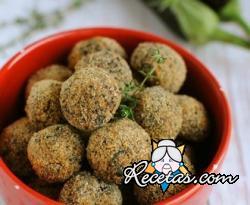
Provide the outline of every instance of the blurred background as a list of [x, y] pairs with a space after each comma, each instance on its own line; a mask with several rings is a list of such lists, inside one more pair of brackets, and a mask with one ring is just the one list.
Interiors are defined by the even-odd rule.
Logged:
[[[207, 6], [205, 10], [196, 9], [201, 5], [190, 5], [181, 10], [175, 9], [173, 14], [165, 10], [169, 5], [170, 11], [173, 0], [152, 0], [147, 2], [138, 0], [22, 0], [0, 0], [0, 68], [6, 62], [8, 58], [28, 44], [53, 33], [81, 27], [91, 27], [102, 26], [123, 27], [146, 31], [154, 33], [178, 43], [196, 55], [218, 78], [230, 102], [233, 116], [233, 134], [231, 144], [221, 172], [226, 174], [239, 175], [240, 179], [234, 185], [224, 184], [214, 185], [208, 204], [213, 205], [246, 205], [250, 203], [250, 176], [248, 171], [250, 170], [250, 152], [249, 148], [250, 142], [250, 118], [249, 116], [250, 104], [250, 28], [245, 22], [250, 22], [250, 0], [232, 0], [203, 0], [212, 3], [213, 13]], [[183, 18], [186, 19], [185, 25], [181, 24], [176, 29], [176, 22], [182, 22]], [[225, 22], [221, 23], [222, 20], [233, 20], [238, 22], [237, 24], [230, 22]], [[198, 20], [188, 16], [188, 15], [194, 13]], [[0, 205], [4, 205], [0, 196]], [[232, 33], [224, 32], [225, 30]], [[239, 4], [241, 9], [238, 8]]]

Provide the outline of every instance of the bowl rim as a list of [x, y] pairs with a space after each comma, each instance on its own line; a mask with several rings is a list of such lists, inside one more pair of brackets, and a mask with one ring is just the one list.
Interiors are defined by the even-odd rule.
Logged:
[[[229, 146], [230, 138], [231, 140], [232, 123], [231, 110], [225, 94], [218, 81], [212, 73], [199, 59], [177, 43], [155, 34], [148, 32], [140, 30], [126, 28], [120, 27], [86, 27], [82, 28], [74, 29], [55, 33], [46, 37], [40, 39], [26, 46], [21, 50], [12, 56], [2, 67], [0, 71], [0, 81], [2, 80], [4, 75], [11, 67], [17, 61], [24, 56], [28, 54], [38, 47], [49, 42], [59, 38], [66, 38], [66, 36], [71, 36], [78, 32], [106, 32], [115, 33], [123, 32], [128, 33], [135, 36], [142, 36], [150, 38], [155, 39], [155, 41], [160, 41], [172, 47], [183, 54], [185, 54], [186, 58], [191, 59], [198, 67], [204, 71], [210, 80], [214, 87], [220, 91], [220, 99], [222, 102], [224, 108], [223, 112], [225, 117], [225, 121], [223, 123], [225, 127], [221, 136], [221, 140], [217, 150], [213, 158], [208, 166], [205, 171], [209, 173], [218, 171], [220, 167], [216, 166], [222, 164]], [[23, 189], [27, 192], [33, 197], [38, 198], [43, 201], [52, 204], [60, 204], [62, 203], [53, 200], [39, 193], [32, 189], [16, 176], [14, 175], [4, 162], [0, 155], [0, 166], [3, 170], [17, 185], [19, 187]], [[194, 194], [202, 189], [202, 185], [196, 184], [189, 185], [182, 191], [162, 201], [155, 203], [159, 205], [181, 202], [189, 198]]]

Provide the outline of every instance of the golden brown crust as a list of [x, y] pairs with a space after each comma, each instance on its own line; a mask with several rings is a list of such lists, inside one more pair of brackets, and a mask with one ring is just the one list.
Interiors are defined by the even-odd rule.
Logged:
[[32, 172], [32, 168], [30, 163], [27, 157], [27, 146], [30, 139], [32, 135], [36, 130], [35, 130], [34, 126], [32, 126], [26, 117], [22, 117], [16, 121], [11, 124], [3, 130], [0, 136], [0, 152], [5, 161], [10, 168], [16, 175], [20, 177], [24, 177], [29, 176]]
[[59, 125], [54, 125], [41, 130], [33, 135], [29, 142], [27, 150], [29, 159], [36, 174], [42, 179], [50, 183], [63, 182], [73, 175], [75, 173], [80, 170], [81, 164], [84, 154], [84, 147], [79, 135], [73, 128], [68, 125], [64, 125], [58, 124]]
[[132, 81], [132, 73], [127, 62], [119, 55], [110, 51], [104, 50], [82, 57], [78, 62], [75, 67], [75, 70], [83, 69], [87, 67], [96, 67], [99, 69], [105, 69], [111, 75], [112, 75], [117, 82], [121, 90], [122, 90], [125, 85], [126, 84]]
[[[149, 72], [149, 68], [155, 68], [154, 74], [154, 78], [151, 78], [149, 81], [151, 85], [161, 85], [165, 89], [171, 92], [177, 93], [179, 91], [185, 80], [187, 71], [185, 63], [182, 57], [174, 50], [166, 45], [158, 43], [148, 42], [143, 42], [138, 45], [134, 51], [131, 58], [131, 66], [136, 70], [140, 71]], [[155, 59], [154, 52], [159, 50], [159, 54], [166, 60], [160, 63]]]
[[121, 205], [122, 203], [122, 196], [120, 191], [117, 185], [113, 184], [109, 184], [99, 180], [87, 172], [81, 172], [66, 182], [60, 194], [60, 201], [68, 205]]
[[[120, 185], [123, 179], [123, 169], [141, 160], [150, 160], [152, 150], [150, 137], [154, 140], [158, 141], [162, 139], [174, 139], [178, 136], [185, 141], [186, 147], [183, 159], [184, 164], [192, 174], [196, 173], [194, 164], [196, 157], [193, 149], [195, 144], [205, 139], [208, 135], [210, 125], [206, 110], [203, 104], [190, 96], [182, 95], [175, 95], [181, 88], [186, 78], [187, 69], [183, 58], [175, 50], [161, 43], [147, 42], [140, 43], [133, 52], [131, 59], [135, 80], [126, 59], [127, 55], [123, 47], [114, 39], [98, 36], [76, 43], [68, 57], [69, 68], [62, 65], [54, 64], [41, 69], [33, 74], [29, 79], [25, 91], [26, 103], [25, 110], [28, 116], [19, 119], [4, 129], [0, 136], [0, 153], [6, 163], [15, 174], [23, 179], [28, 179], [27, 183], [30, 187], [44, 195], [56, 200], [60, 197], [60, 201], [68, 205], [121, 205], [123, 201], [121, 192], [116, 184]], [[131, 185], [125, 187], [132, 192], [124, 192], [125, 202], [134, 204], [133, 197], [129, 198], [129, 193], [134, 194], [140, 204], [154, 204], [182, 191], [187, 186], [182, 184], [171, 184], [167, 192], [163, 193], [159, 185], [152, 185], [142, 188]], [[135, 94], [130, 98], [136, 101], [136, 107], [133, 111], [136, 122], [129, 119], [123, 119], [117, 120], [114, 116], [120, 104], [125, 84], [132, 82], [139, 86], [148, 71], [153, 69], [155, 70], [152, 76], [147, 81], [145, 86], [154, 86], [127, 92]], [[94, 171], [93, 175], [88, 172], [78, 172], [83, 169]], [[79, 131], [67, 124], [59, 124], [67, 121]], [[84, 143], [88, 143], [86, 157]], [[86, 134], [83, 140], [80, 132]], [[187, 142], [193, 143], [190, 147]]]
[[29, 79], [26, 87], [25, 94], [26, 100], [28, 97], [30, 92], [33, 85], [38, 81], [47, 79], [56, 80], [62, 82], [69, 78], [72, 74], [72, 71], [66, 67], [62, 65], [54, 64], [51, 65], [46, 67], [39, 70], [32, 75]]
[[173, 94], [165, 90], [159, 86], [155, 86], [153, 87], [149, 87], [145, 89], [136, 95], [137, 101], [137, 105], [134, 111], [136, 121], [150, 134], [151, 138], [157, 141], [161, 139], [175, 139], [180, 131], [182, 124], [182, 114], [181, 109], [176, 100]]
[[26, 103], [25, 110], [28, 117], [31, 123], [35, 125], [39, 129], [41, 129], [51, 125], [63, 122], [63, 116], [61, 112], [60, 102], [59, 99], [61, 87], [62, 83], [58, 81], [52, 80], [43, 80], [34, 84], [32, 88], [29, 96]]
[[122, 119], [115, 122], [107, 124], [105, 127], [99, 129], [92, 133], [90, 137], [89, 142], [87, 148], [87, 158], [96, 175], [106, 181], [111, 182], [115, 182], [116, 184], [120, 184], [122, 180], [123, 176], [123, 169], [128, 166], [135, 162], [142, 160], [149, 160], [151, 152], [151, 144], [149, 135], [135, 122], [131, 120], [127, 119]]
[[192, 141], [201, 141], [205, 139], [208, 135], [209, 127], [209, 120], [207, 114], [207, 112], [203, 104], [194, 98], [186, 95], [179, 95], [177, 98], [180, 105], [182, 109], [183, 115], [183, 122], [182, 127], [180, 133], [180, 137], [187, 140]]
[[92, 53], [100, 51], [105, 50], [111, 51], [120, 55], [125, 58], [126, 58], [127, 55], [123, 47], [114, 39], [113, 39], [106, 37], [97, 36], [92, 38], [81, 41], [75, 44], [68, 57], [68, 60], [69, 66], [72, 70], [76, 64], [82, 57]]
[[121, 94], [118, 86], [116, 81], [105, 70], [101, 69], [97, 69], [92, 67], [87, 68], [79, 70], [66, 81], [63, 83], [61, 92], [60, 96], [60, 100], [62, 111], [65, 117], [70, 124], [79, 129], [85, 131], [91, 131], [106, 124], [112, 118], [119, 106], [121, 99]]

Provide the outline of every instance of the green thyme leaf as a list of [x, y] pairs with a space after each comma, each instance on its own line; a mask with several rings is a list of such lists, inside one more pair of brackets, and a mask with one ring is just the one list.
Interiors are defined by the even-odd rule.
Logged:
[[118, 115], [122, 118], [128, 118], [132, 120], [134, 120], [134, 114], [132, 108], [127, 105], [121, 104], [119, 107], [118, 111]]
[[152, 49], [151, 52], [151, 54], [155, 61], [159, 64], [161, 64], [165, 62], [166, 58], [167, 57], [165, 57], [160, 54], [160, 50], [158, 49]]

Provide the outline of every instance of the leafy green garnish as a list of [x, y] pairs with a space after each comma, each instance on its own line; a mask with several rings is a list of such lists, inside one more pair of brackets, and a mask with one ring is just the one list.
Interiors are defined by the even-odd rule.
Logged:
[[122, 118], [128, 118], [134, 120], [134, 113], [132, 108], [127, 105], [121, 104], [119, 107], [118, 111], [118, 115]]
[[153, 49], [151, 50], [152, 54], [151, 54], [155, 61], [159, 64], [161, 64], [165, 62], [166, 58], [167, 57], [162, 56], [159, 49]]
[[[128, 118], [134, 120], [134, 110], [137, 104], [137, 100], [135, 96], [135, 94], [142, 90], [148, 80], [154, 77], [153, 75], [155, 71], [155, 68], [150, 65], [146, 64], [145, 64], [143, 68], [143, 71], [139, 71], [144, 77], [143, 81], [138, 85], [137, 84], [136, 86], [134, 82], [126, 83], [122, 91], [122, 97], [123, 95], [122, 101], [115, 116], [115, 117], [119, 119], [122, 118]], [[159, 64], [160, 64], [165, 62], [166, 58], [161, 55], [159, 49], [152, 49], [151, 54], [155, 61]]]

